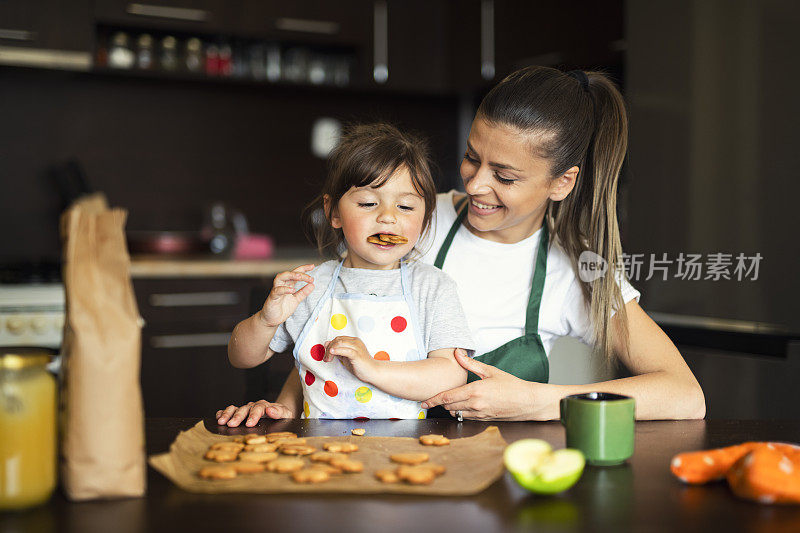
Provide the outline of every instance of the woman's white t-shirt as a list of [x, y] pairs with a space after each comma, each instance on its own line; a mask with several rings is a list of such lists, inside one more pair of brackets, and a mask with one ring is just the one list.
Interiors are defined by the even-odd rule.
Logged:
[[[518, 243], [508, 244], [485, 240], [475, 235], [462, 225], [457, 232], [449, 249], [443, 268], [456, 282], [460, 299], [476, 344], [475, 356], [486, 353], [524, 334], [526, 311], [532, 283], [536, 256], [542, 229]], [[588, 307], [585, 305], [580, 285], [581, 281], [575, 274], [568, 257], [560, 246], [551, 240], [538, 325], [539, 333], [548, 357], [555, 341], [562, 336], [575, 337], [590, 345], [593, 337]], [[417, 247], [423, 254], [421, 261], [433, 264], [440, 248], [457, 216], [453, 203], [454, 191], [439, 194], [430, 232]], [[624, 303], [640, 297], [640, 293], [623, 278], [621, 288]]]

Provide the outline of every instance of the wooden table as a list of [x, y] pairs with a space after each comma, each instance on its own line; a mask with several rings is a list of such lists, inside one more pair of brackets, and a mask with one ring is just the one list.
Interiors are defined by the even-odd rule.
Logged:
[[[428, 497], [393, 495], [358, 496], [348, 495], [297, 496], [265, 495], [207, 495], [186, 493], [149, 468], [147, 498], [102, 502], [70, 503], [58, 492], [47, 505], [20, 513], [0, 515], [0, 533], [63, 531], [82, 533], [184, 532], [215, 531], [236, 533], [248, 531], [312, 532], [375, 532], [396, 531], [455, 533], [526, 530], [545, 531], [694, 531], [715, 532], [743, 531], [800, 532], [800, 507], [760, 505], [735, 499], [724, 482], [702, 487], [686, 487], [671, 476], [668, 463], [673, 455], [681, 451], [728, 445], [748, 440], [770, 440], [800, 442], [800, 420], [785, 421], [665, 421], [637, 423], [635, 455], [626, 465], [606, 468], [587, 467], [580, 481], [572, 489], [552, 498], [533, 495], [520, 488], [508, 474], [480, 494], [470, 497]], [[368, 435], [411, 436], [434, 432], [453, 438], [475, 435], [491, 424], [442, 420], [406, 421], [292, 421], [262, 422], [255, 431], [294, 431], [301, 435], [346, 435], [355, 427], [366, 427]], [[528, 437], [543, 438], [557, 448], [565, 446], [563, 429], [559, 423], [506, 423], [497, 424], [507, 442]], [[146, 425], [148, 453], [165, 452], [179, 431], [193, 426], [194, 419], [148, 419]], [[205, 421], [210, 430], [217, 431], [214, 421]], [[242, 430], [226, 430], [232, 435]]]

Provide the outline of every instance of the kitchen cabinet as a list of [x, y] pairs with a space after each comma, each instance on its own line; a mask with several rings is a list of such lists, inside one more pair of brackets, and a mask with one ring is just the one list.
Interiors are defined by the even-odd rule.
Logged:
[[0, 46], [83, 51], [90, 51], [92, 44], [90, 0], [1, 0], [0, 5]]
[[456, 91], [487, 90], [513, 71], [529, 65], [551, 66], [566, 70], [577, 68], [591, 69], [602, 68], [615, 74], [623, 62], [622, 52], [624, 48], [624, 13], [622, 0], [599, 3], [583, 0], [533, 2], [516, 0], [466, 0], [449, 4], [448, 20], [450, 24], [449, 59], [452, 88]]
[[372, 37], [372, 2], [365, 0], [340, 0], [333, 2], [322, 0], [308, 0], [301, 2], [288, 2], [276, 0], [242, 0], [235, 11], [234, 17], [237, 36], [274, 39], [280, 41], [361, 47], [368, 46]]
[[274, 399], [292, 366], [292, 358], [278, 356], [257, 368], [245, 370], [233, 368], [227, 358], [227, 341], [235, 325], [260, 307], [271, 286], [271, 278], [237, 278], [159, 279], [134, 279], [134, 286], [140, 313], [145, 322], [142, 332], [142, 355], [141, 380], [145, 411], [148, 417], [175, 416], [207, 416], [230, 404], [240, 405], [245, 402], [262, 398]]
[[149, 30], [159, 30], [202, 33], [209, 34], [228, 33], [233, 29], [231, 12], [238, 2], [226, 2], [222, 0], [177, 0], [133, 2], [125, 0], [94, 0], [94, 18], [97, 23], [128, 28], [139, 28]]

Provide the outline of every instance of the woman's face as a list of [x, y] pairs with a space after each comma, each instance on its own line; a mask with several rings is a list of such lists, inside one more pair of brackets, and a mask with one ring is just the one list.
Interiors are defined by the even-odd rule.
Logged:
[[[425, 201], [414, 187], [410, 173], [405, 167], [401, 167], [380, 187], [353, 187], [343, 195], [331, 217], [333, 227], [342, 229], [347, 247], [347, 255], [344, 266], [357, 268], [376, 269], [388, 269], [397, 268], [400, 259], [413, 249], [420, 236], [425, 213]], [[403, 244], [378, 243], [372, 242], [378, 234], [384, 234], [405, 237], [408, 241]]]
[[488, 240], [507, 243], [517, 242], [533, 234], [540, 227], [549, 200], [561, 200], [571, 191], [578, 169], [574, 166], [558, 179], [552, 179], [549, 162], [534, 155], [536, 136], [522, 134], [514, 128], [502, 125], [493, 125], [477, 116], [472, 124], [465, 154], [460, 167], [460, 174], [469, 198], [467, 226], [473, 233]]

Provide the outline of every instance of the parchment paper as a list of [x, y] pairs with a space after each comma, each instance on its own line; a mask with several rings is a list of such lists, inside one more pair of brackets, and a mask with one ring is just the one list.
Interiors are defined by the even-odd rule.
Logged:
[[[334, 475], [328, 482], [316, 484], [300, 484], [293, 481], [289, 474], [265, 473], [242, 475], [230, 480], [203, 480], [196, 475], [203, 466], [218, 464], [203, 459], [203, 455], [210, 445], [216, 442], [227, 441], [231, 438], [206, 431], [201, 420], [192, 428], [179, 434], [167, 453], [149, 457], [149, 464], [185, 491], [207, 493], [394, 493], [440, 495], [466, 495], [477, 494], [489, 486], [504, 473], [502, 454], [507, 444], [496, 426], [491, 426], [479, 434], [471, 437], [452, 439], [447, 446], [422, 446], [417, 438], [355, 436], [333, 437], [306, 437], [307, 443], [321, 450], [324, 441], [348, 441], [358, 444], [359, 450], [350, 454], [352, 458], [364, 462], [363, 473]], [[431, 462], [446, 466], [447, 471], [430, 485], [388, 484], [379, 481], [373, 476], [376, 470], [397, 466], [388, 459], [391, 454], [404, 452], [428, 452]]]

